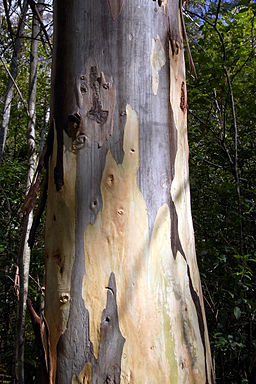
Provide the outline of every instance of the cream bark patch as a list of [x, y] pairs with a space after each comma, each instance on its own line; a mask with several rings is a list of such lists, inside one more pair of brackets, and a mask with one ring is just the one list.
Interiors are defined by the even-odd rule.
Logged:
[[156, 39], [152, 39], [152, 44], [150, 60], [151, 60], [152, 74], [152, 85], [153, 95], [157, 95], [159, 83], [159, 73], [162, 67], [165, 65], [166, 61], [165, 52], [160, 39], [159, 35], [157, 35]]
[[85, 268], [86, 272], [83, 283], [83, 298], [90, 317], [90, 338], [93, 344], [94, 352], [97, 358], [99, 349], [101, 315], [105, 305], [106, 290], [110, 273], [114, 272], [116, 277], [117, 305], [121, 332], [125, 339], [122, 357], [121, 376], [121, 383], [169, 383], [169, 365], [165, 350], [164, 335], [162, 331], [162, 309], [155, 298], [154, 289], [151, 284], [149, 270], [149, 246], [147, 208], [143, 197], [137, 185], [137, 174], [139, 166], [139, 125], [137, 115], [131, 107], [126, 106], [127, 120], [124, 132], [124, 158], [122, 164], [117, 164], [109, 151], [107, 155], [101, 185], [103, 204], [102, 211], [98, 214], [95, 224], [86, 226], [84, 239], [85, 253]]

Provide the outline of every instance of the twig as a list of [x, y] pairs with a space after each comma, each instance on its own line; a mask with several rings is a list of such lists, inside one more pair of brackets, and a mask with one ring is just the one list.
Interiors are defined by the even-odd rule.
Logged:
[[2, 57], [1, 55], [0, 58], [7, 72], [15, 87], [25, 107], [26, 112], [28, 117], [29, 117], [29, 114], [26, 101], [25, 101], [19, 88], [15, 80], [11, 74], [9, 70]]
[[[228, 86], [230, 96], [232, 116], [233, 120], [234, 130], [234, 160], [231, 164], [233, 163], [234, 171], [233, 173], [235, 178], [236, 186], [238, 201], [238, 210], [241, 219], [242, 216], [241, 201], [240, 182], [239, 174], [238, 157], [238, 140], [239, 136], [237, 123], [236, 116], [235, 104], [234, 99], [232, 84], [226, 65], [226, 50], [224, 41], [223, 37], [221, 33], [216, 26], [216, 22], [213, 24], [206, 18], [193, 12], [189, 11], [189, 13], [195, 15], [203, 20], [214, 29], [218, 36], [220, 41], [223, 55], [223, 61], [222, 66], [224, 71]], [[243, 254], [243, 224], [240, 218], [240, 253]], [[219, 1], [220, 6], [220, 0]], [[231, 157], [230, 158], [231, 161]]]
[[221, 0], [219, 0], [218, 4], [217, 9], [215, 20], [214, 26], [215, 25], [216, 27], [218, 20], [218, 18], [220, 10]]
[[255, 53], [255, 49], [252, 49], [252, 50], [245, 61], [244, 62], [238, 70], [232, 75], [231, 76], [233, 81], [235, 77], [238, 73], [240, 73], [244, 67], [253, 56], [254, 58]]
[[29, 273], [29, 276], [34, 282], [38, 287], [41, 292], [42, 296], [44, 296], [44, 286], [43, 288], [40, 284], [40, 282], [36, 281]]
[[195, 78], [196, 80], [197, 76], [197, 75], [191, 52], [189, 43], [186, 31], [185, 21], [184, 20], [183, 13], [182, 0], [180, 0], [179, 3], [180, 10], [180, 14], [182, 29], [183, 39], [185, 40], [187, 51], [189, 64], [190, 68], [192, 71]]
[[3, 1], [5, 12], [7, 22], [8, 30], [10, 34], [12, 43], [13, 49], [15, 49], [14, 39], [13, 37], [14, 35], [12, 27], [10, 20], [8, 7], [7, 2], [8, 1], [4, 0]]
[[51, 50], [52, 52], [53, 50], [52, 44], [46, 29], [44, 24], [40, 13], [37, 6], [34, 1], [35, 0], [28, 0], [29, 6], [30, 4], [31, 9], [34, 14], [38, 19], [44, 34], [47, 41]]

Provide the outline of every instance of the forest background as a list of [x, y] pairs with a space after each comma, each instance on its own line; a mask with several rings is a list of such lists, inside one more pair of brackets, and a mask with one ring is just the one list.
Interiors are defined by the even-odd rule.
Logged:
[[[197, 79], [187, 64], [188, 108], [188, 123], [190, 154], [190, 180], [192, 200], [192, 211], [195, 233], [197, 254], [203, 289], [208, 325], [217, 383], [256, 383], [256, 291], [255, 268], [256, 264], [255, 210], [256, 186], [255, 182], [256, 166], [256, 103], [255, 26], [256, 2], [248, 0], [220, 1], [189, 1], [182, 9], [197, 74]], [[34, 1], [4, 0], [0, 8], [1, 21], [0, 40], [0, 107], [2, 116], [11, 105], [5, 146], [1, 137], [0, 197], [0, 295], [1, 299], [0, 316], [0, 383], [12, 383], [14, 374], [18, 297], [18, 266], [23, 247], [23, 225], [20, 213], [28, 190], [27, 175], [31, 159], [39, 158], [47, 138], [49, 114], [52, 43], [52, 4], [50, 0], [37, 2], [37, 9], [33, 7]], [[35, 236], [30, 265], [28, 295], [38, 313], [42, 310], [44, 289], [44, 216], [42, 216]], [[25, 324], [25, 383], [38, 383], [39, 357], [30, 316], [27, 312]], [[32, 41], [38, 41], [38, 58], [36, 73], [31, 81], [31, 51]], [[33, 82], [37, 85], [35, 111], [31, 116], [30, 102]], [[6, 103], [8, 83], [14, 85], [12, 98]], [[32, 36], [32, 18], [37, 19], [38, 32]], [[31, 121], [35, 122], [35, 137], [29, 137]], [[20, 46], [17, 50], [17, 39], [20, 39]], [[21, 19], [25, 27], [21, 31]], [[1, 133], [5, 124], [2, 120]], [[17, 68], [12, 72], [14, 63]]]

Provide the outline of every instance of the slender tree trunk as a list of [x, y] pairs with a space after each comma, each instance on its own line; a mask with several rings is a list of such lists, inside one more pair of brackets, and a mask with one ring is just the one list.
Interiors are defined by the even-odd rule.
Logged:
[[14, 49], [11, 61], [10, 70], [11, 77], [9, 77], [8, 82], [4, 105], [0, 135], [0, 163], [1, 163], [4, 152], [5, 145], [7, 134], [10, 115], [12, 101], [14, 89], [14, 85], [13, 78], [15, 82], [18, 72], [18, 61], [20, 52], [22, 36], [24, 31], [26, 15], [27, 14], [28, 4], [27, 0], [23, 0], [23, 5], [21, 11], [20, 19], [17, 31], [16, 39], [15, 40]]
[[[31, 251], [29, 246], [28, 241], [33, 219], [33, 211], [31, 211], [24, 224], [23, 233], [23, 241], [20, 253], [19, 262], [20, 284], [20, 294], [18, 306], [17, 323], [16, 351], [15, 358], [15, 372], [16, 382], [20, 384], [24, 384], [24, 349], [25, 337], [24, 339], [25, 326], [26, 304], [28, 292], [28, 287]], [[29, 159], [27, 179], [27, 192], [29, 189], [35, 172], [37, 156], [36, 152], [35, 137], [36, 107], [37, 70], [38, 62], [38, 39], [40, 32], [40, 25], [35, 16], [33, 18], [30, 63], [29, 99], [28, 106], [29, 117], [27, 133], [28, 137]], [[40, 0], [42, 5], [45, 0]]]
[[196, 259], [190, 203], [187, 132], [186, 124], [187, 108], [184, 55], [179, 1], [126, 0], [55, 0], [55, 26], [52, 116], [55, 135], [52, 155], [49, 166], [49, 183], [46, 234], [46, 296], [45, 311], [50, 333], [50, 353], [52, 368], [49, 372], [49, 382], [54, 383], [134, 383], [138, 384], [193, 383], [213, 383], [214, 379], [200, 281]]
[[39, 151], [39, 157], [41, 156], [44, 148], [45, 143], [45, 139], [48, 128], [49, 121], [50, 117], [50, 110], [49, 105], [45, 107], [44, 124], [41, 135]]

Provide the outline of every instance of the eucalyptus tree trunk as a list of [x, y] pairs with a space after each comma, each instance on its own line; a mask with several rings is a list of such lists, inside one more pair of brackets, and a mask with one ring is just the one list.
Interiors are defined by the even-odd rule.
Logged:
[[[17, 333], [16, 342], [15, 365], [15, 374], [16, 382], [20, 384], [24, 384], [24, 359], [25, 327], [26, 305], [28, 293], [28, 287], [31, 251], [28, 242], [30, 232], [33, 220], [33, 211], [31, 211], [24, 223], [22, 244], [19, 259], [19, 272], [20, 278], [19, 297], [17, 317]], [[40, 23], [34, 15], [32, 26], [32, 34], [30, 60], [29, 98], [28, 103], [28, 111], [29, 115], [27, 132], [27, 136], [29, 152], [27, 183], [27, 192], [31, 185], [35, 171], [37, 157], [35, 141], [36, 106], [37, 73], [38, 61], [38, 46], [40, 30]], [[44, 4], [44, 0], [41, 0], [40, 6]]]
[[27, 14], [28, 4], [27, 0], [24, 0], [22, 8], [15, 41], [14, 45], [14, 49], [11, 61], [10, 68], [10, 72], [11, 76], [9, 77], [7, 87], [4, 104], [4, 107], [2, 115], [2, 119], [0, 135], [0, 163], [1, 163], [4, 152], [5, 145], [7, 134], [10, 116], [11, 106], [13, 95], [14, 88], [14, 84], [13, 79], [15, 82], [18, 72], [18, 61], [20, 52], [22, 36], [24, 32], [26, 15]]
[[138, 384], [191, 383], [213, 383], [214, 379], [199, 274], [196, 260], [193, 228], [191, 216], [188, 165], [186, 85], [181, 13], [179, 1], [126, 0], [56, 0], [54, 12], [55, 23], [54, 60], [52, 91], [52, 123], [54, 131], [53, 151], [49, 164], [49, 182], [46, 233], [46, 293], [45, 314], [49, 329], [50, 360], [49, 379], [50, 383], [134, 383]]

